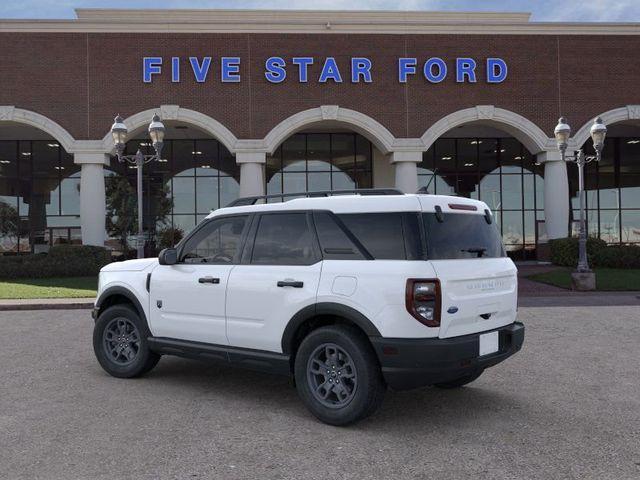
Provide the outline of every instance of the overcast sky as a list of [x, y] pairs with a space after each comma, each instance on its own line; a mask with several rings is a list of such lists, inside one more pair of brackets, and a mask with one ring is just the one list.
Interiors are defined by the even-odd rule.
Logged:
[[399, 0], [289, 0], [285, 1], [265, 0], [28, 0], [0, 0], [0, 18], [75, 18], [74, 8], [156, 8], [160, 4], [165, 8], [242, 8], [275, 9], [282, 8], [297, 9], [432, 10], [509, 11], [532, 12], [534, 21], [640, 21], [640, 0]]

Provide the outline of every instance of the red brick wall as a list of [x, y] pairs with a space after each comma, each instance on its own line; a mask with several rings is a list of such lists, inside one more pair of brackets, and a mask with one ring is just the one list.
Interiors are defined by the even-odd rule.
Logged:
[[[335, 104], [362, 112], [376, 119], [398, 137], [418, 137], [435, 121], [454, 111], [480, 104], [490, 104], [513, 111], [531, 120], [551, 135], [558, 116], [564, 113], [576, 129], [598, 113], [629, 104], [640, 104], [640, 63], [635, 60], [640, 47], [640, 36], [411, 35], [195, 34], [92, 34], [0, 33], [0, 105], [13, 105], [40, 113], [58, 122], [77, 139], [102, 138], [109, 128], [116, 112], [126, 116], [164, 104], [175, 104], [205, 113], [223, 123], [239, 138], [261, 138], [281, 120], [299, 111], [325, 104]], [[264, 60], [273, 54], [289, 59], [293, 56], [313, 56], [316, 62], [310, 69], [309, 84], [297, 83], [297, 70], [289, 66], [287, 81], [273, 85], [264, 79]], [[450, 73], [441, 84], [428, 84], [421, 75], [421, 62], [432, 56], [439, 56], [447, 61]], [[456, 84], [453, 63], [456, 56], [469, 56], [478, 60], [478, 84]], [[351, 56], [365, 56], [373, 61], [373, 83], [350, 84], [348, 64]], [[503, 84], [487, 84], [484, 78], [484, 60], [490, 56], [505, 58], [509, 67], [509, 76]], [[220, 56], [241, 56], [241, 83], [220, 83]], [[342, 84], [316, 83], [321, 64], [326, 56], [336, 56], [344, 79]], [[188, 56], [213, 56], [212, 66], [206, 84], [196, 84], [188, 64]], [[164, 56], [164, 74], [149, 84], [142, 83], [142, 60], [143, 56]], [[397, 59], [403, 56], [419, 58], [418, 73], [405, 84], [399, 84], [397, 77]], [[182, 57], [181, 83], [171, 83], [169, 73], [171, 56]]]

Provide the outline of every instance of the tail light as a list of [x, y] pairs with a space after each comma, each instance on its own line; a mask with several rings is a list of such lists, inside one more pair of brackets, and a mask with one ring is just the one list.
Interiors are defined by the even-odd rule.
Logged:
[[408, 279], [406, 286], [406, 307], [408, 312], [421, 323], [430, 327], [436, 327], [440, 326], [441, 295], [439, 281], [435, 279]]

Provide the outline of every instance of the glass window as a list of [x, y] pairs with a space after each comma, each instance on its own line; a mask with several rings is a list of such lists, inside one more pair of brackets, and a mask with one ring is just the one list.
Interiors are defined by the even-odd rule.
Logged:
[[251, 264], [274, 265], [309, 265], [317, 261], [312, 234], [307, 221], [307, 215], [303, 213], [288, 213], [284, 214], [267, 214], [260, 217], [259, 224], [256, 234], [251, 260]]
[[182, 251], [182, 261], [185, 263], [228, 264], [234, 263], [239, 253], [240, 245], [242, 233], [246, 223], [247, 216], [237, 216], [228, 218], [218, 219], [214, 219], [200, 229], [190, 238], [186, 242]]
[[322, 250], [323, 258], [327, 259], [344, 260], [362, 260], [365, 258], [357, 247], [335, 221], [335, 217], [326, 212], [314, 212], [314, 221]]
[[433, 260], [475, 258], [493, 258], [505, 256], [500, 239], [499, 232], [494, 223], [488, 224], [484, 215], [474, 214], [446, 213], [442, 222], [438, 221], [434, 213], [424, 213], [423, 218], [427, 240], [427, 252], [428, 258]]
[[368, 214], [342, 214], [338, 216], [355, 237], [359, 240], [370, 254], [376, 259], [401, 259], [403, 260], [407, 258], [403, 233], [402, 217], [402, 213], [370, 213]]
[[636, 243], [640, 242], [640, 210], [629, 210], [627, 211], [622, 211], [621, 223], [622, 231], [622, 242], [627, 243]]
[[331, 151], [330, 134], [311, 134], [307, 136], [306, 154], [307, 162], [307, 169], [310, 171], [331, 171]]

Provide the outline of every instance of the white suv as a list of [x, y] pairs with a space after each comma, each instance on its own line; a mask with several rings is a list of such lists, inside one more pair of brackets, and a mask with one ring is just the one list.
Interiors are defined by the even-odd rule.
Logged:
[[163, 250], [158, 259], [142, 259], [110, 264], [102, 269], [94, 312], [94, 351], [102, 367], [115, 377], [135, 377], [150, 371], [164, 353], [293, 376], [301, 399], [314, 415], [328, 424], [343, 425], [365, 418], [380, 406], [387, 386], [399, 390], [431, 385], [450, 389], [474, 381], [487, 369], [519, 351], [524, 341], [524, 326], [517, 322], [517, 269], [505, 254], [492, 214], [484, 202], [458, 197], [426, 195], [403, 195], [396, 191], [373, 191], [344, 194], [312, 194], [278, 203], [264, 203], [266, 197], [244, 198], [213, 212], [173, 249]]

